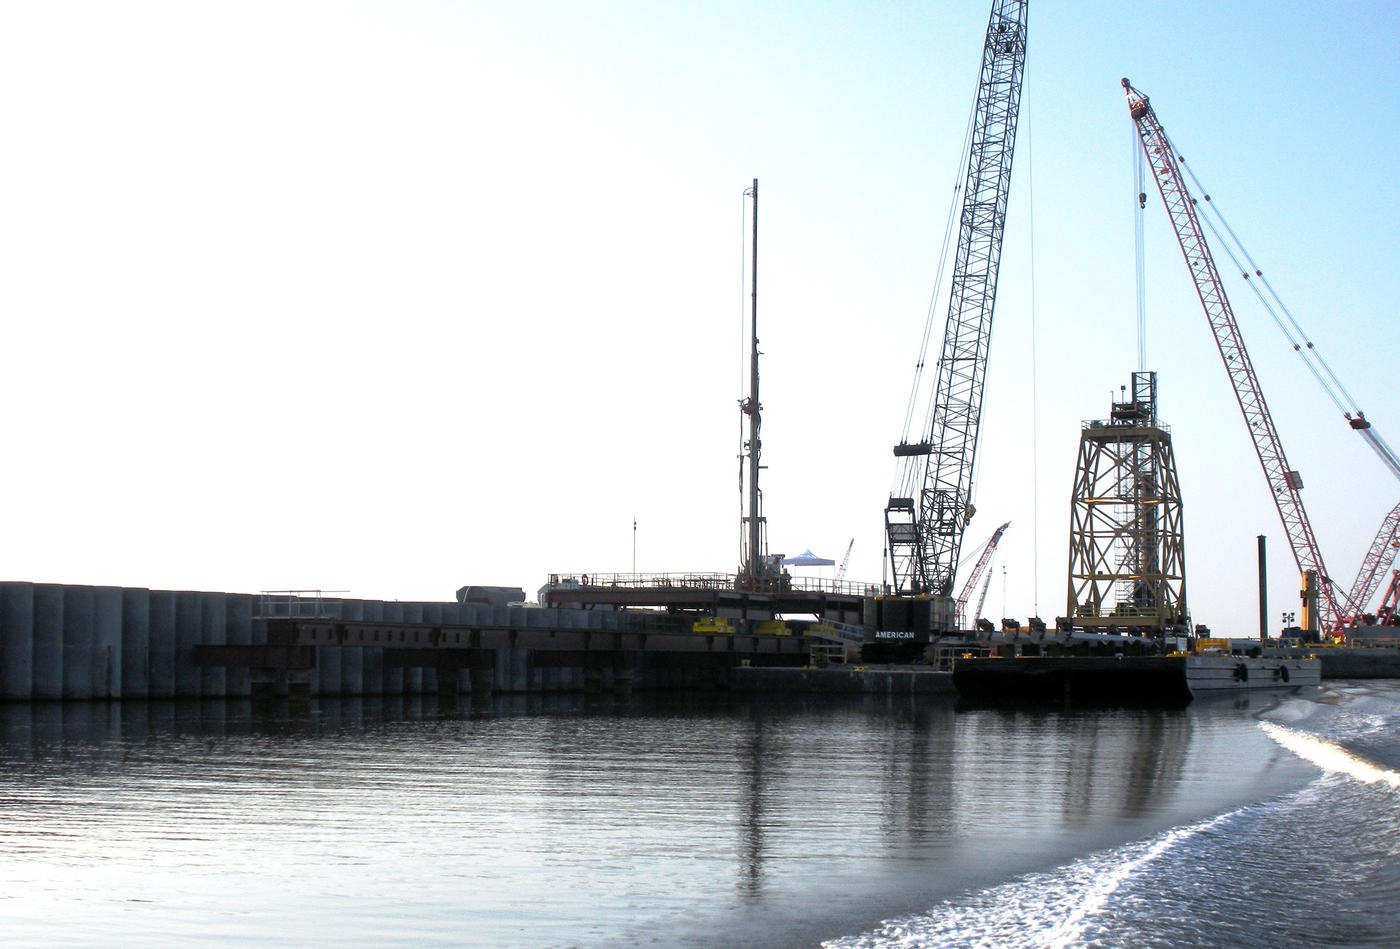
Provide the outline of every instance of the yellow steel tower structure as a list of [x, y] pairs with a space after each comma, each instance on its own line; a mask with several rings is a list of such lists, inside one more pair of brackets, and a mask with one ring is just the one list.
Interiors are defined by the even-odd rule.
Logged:
[[1151, 635], [1184, 634], [1190, 630], [1186, 601], [1181, 497], [1168, 426], [1159, 423], [1156, 412], [1156, 373], [1138, 371], [1132, 375], [1132, 397], [1113, 403], [1109, 419], [1083, 422], [1071, 512], [1067, 615], [1074, 626], [1102, 632], [1115, 631]]

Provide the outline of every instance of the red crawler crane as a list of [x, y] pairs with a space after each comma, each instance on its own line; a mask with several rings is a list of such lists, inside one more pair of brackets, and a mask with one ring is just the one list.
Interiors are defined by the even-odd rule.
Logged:
[[[1009, 528], [1009, 520], [997, 528], [983, 547], [981, 554], [964, 585], [955, 605], [955, 614], [961, 629], [970, 628], [969, 624], [977, 620], [979, 616], [965, 617], [965, 611], [968, 600], [977, 583], [990, 561], [1004, 532]], [[979, 603], [978, 613], [981, 608]], [[985, 587], [983, 593], [985, 598]]]
[[1392, 577], [1376, 614], [1377, 624], [1385, 626], [1393, 626], [1400, 625], [1400, 570], [1392, 570]]
[[1302, 478], [1289, 466], [1196, 212], [1195, 201], [1188, 192], [1176, 154], [1147, 97], [1133, 88], [1126, 78], [1121, 81], [1127, 95], [1130, 112], [1193, 279], [1262, 466], [1300, 572], [1315, 573], [1318, 580], [1322, 626], [1329, 631], [1337, 628], [1343, 614], [1301, 499]]

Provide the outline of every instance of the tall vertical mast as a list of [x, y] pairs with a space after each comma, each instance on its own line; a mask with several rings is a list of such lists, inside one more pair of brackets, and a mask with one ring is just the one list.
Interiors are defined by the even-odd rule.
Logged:
[[747, 533], [747, 547], [742, 572], [746, 578], [758, 578], [763, 572], [763, 535], [764, 519], [761, 512], [761, 495], [759, 490], [761, 407], [759, 396], [759, 342], [757, 330], [758, 196], [758, 182], [755, 178], [748, 194], [752, 197], [752, 246], [750, 387], [750, 395], [741, 405], [741, 409], [748, 418], [749, 434], [747, 445], [749, 467]]

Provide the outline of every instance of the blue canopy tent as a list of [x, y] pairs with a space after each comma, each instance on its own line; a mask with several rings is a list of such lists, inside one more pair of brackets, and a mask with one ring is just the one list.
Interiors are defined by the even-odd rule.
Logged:
[[787, 566], [834, 566], [836, 561], [815, 555], [811, 550], [807, 549], [800, 555], [782, 559], [782, 565]]

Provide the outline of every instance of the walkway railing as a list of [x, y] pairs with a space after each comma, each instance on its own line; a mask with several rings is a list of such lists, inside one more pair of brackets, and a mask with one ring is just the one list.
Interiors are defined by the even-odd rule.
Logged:
[[[701, 572], [679, 573], [550, 573], [547, 588], [552, 591], [574, 589], [668, 589], [729, 590], [750, 589], [741, 585], [741, 576], [734, 574]], [[875, 585], [817, 577], [790, 576], [760, 580], [752, 589], [758, 592], [789, 592], [830, 593], [849, 596], [874, 596], [878, 591]]]
[[342, 614], [342, 599], [338, 597], [326, 597], [325, 593], [343, 593], [349, 591], [339, 590], [330, 591], [320, 590], [290, 590], [286, 591], [262, 591], [259, 595], [254, 615], [260, 618], [340, 618]]

